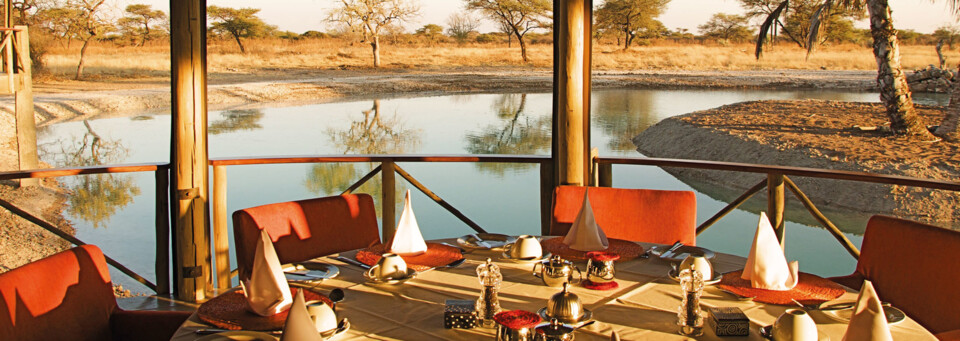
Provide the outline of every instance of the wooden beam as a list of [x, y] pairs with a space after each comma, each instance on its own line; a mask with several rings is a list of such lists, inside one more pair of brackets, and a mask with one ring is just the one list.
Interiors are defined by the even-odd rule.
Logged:
[[803, 204], [815, 219], [831, 233], [835, 238], [855, 259], [859, 259], [860, 255], [860, 251], [843, 233], [838, 227], [834, 224], [817, 208], [806, 194], [802, 192], [796, 184], [789, 177], [784, 177], [786, 185]]
[[382, 242], [387, 243], [391, 240], [396, 230], [396, 220], [395, 216], [396, 198], [396, 179], [395, 181], [396, 169], [394, 161], [383, 161], [381, 165], [381, 210]]
[[213, 195], [212, 213], [213, 217], [213, 230], [214, 250], [216, 281], [216, 288], [221, 291], [231, 288], [230, 277], [230, 265], [229, 258], [230, 254], [228, 233], [227, 192], [227, 177], [226, 166], [214, 166], [213, 186], [214, 190]]
[[155, 221], [156, 253], [155, 263], [156, 283], [157, 287], [156, 291], [158, 295], [165, 295], [170, 294], [170, 264], [169, 260], [170, 252], [169, 198], [169, 167], [164, 167], [155, 171]]
[[[15, 88], [15, 101], [16, 123], [18, 154], [19, 170], [36, 169], [39, 165], [37, 147], [36, 128], [32, 88], [32, 64], [29, 51], [29, 34], [27, 26], [18, 26], [19, 31], [10, 32], [5, 34], [15, 35], [18, 51], [17, 58], [22, 68], [6, 83]], [[39, 184], [39, 179], [20, 179], [20, 186], [34, 186]], [[16, 62], [11, 58], [9, 62], [11, 68], [15, 68]], [[17, 81], [12, 80], [15, 76]]]
[[182, 301], [195, 302], [206, 300], [208, 291], [212, 290], [208, 201], [208, 170], [206, 130], [207, 120], [206, 93], [207, 89], [206, 36], [206, 0], [170, 0], [171, 36], [172, 138], [171, 154], [172, 220], [176, 238], [175, 272], [178, 283], [176, 297]]
[[554, 173], [553, 169], [554, 165], [552, 161], [540, 162], [540, 200], [541, 222], [541, 235], [545, 236], [549, 235], [552, 218], [552, 203], [553, 193], [555, 186]]
[[572, 185], [583, 186], [589, 184], [590, 172], [589, 166], [590, 140], [590, 104], [592, 13], [592, 0], [564, 0], [554, 2], [555, 48], [554, 62], [555, 66], [554, 100], [553, 111], [554, 126], [553, 137], [555, 141], [553, 153], [557, 185]]
[[486, 233], [488, 232], [453, 206], [440, 197], [434, 192], [421, 183], [400, 167], [396, 165], [394, 165], [396, 173], [405, 179], [412, 185], [438, 204], [470, 227], [478, 233]]

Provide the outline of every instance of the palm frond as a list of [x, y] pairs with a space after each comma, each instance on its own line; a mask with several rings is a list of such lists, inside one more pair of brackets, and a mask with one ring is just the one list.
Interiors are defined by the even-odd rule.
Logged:
[[777, 21], [782, 13], [789, 4], [789, 0], [785, 0], [766, 18], [760, 27], [757, 40], [755, 55], [757, 60], [759, 60], [762, 53], [762, 50], [767, 37], [775, 27], [773, 24]]
[[829, 15], [830, 7], [832, 6], [833, 0], [827, 0], [820, 6], [819, 6], [812, 16], [811, 19], [807, 42], [807, 50], [806, 59], [808, 59], [815, 49], [819, 42], [819, 34], [821, 31], [821, 27], [824, 20]]

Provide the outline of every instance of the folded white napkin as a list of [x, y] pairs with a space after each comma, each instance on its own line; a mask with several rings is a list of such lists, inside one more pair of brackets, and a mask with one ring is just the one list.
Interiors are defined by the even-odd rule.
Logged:
[[414, 255], [423, 253], [427, 251], [427, 246], [423, 238], [411, 206], [410, 191], [406, 191], [404, 206], [394, 237], [390, 245], [390, 252], [402, 255]]
[[847, 341], [871, 340], [880, 341], [893, 340], [881, 303], [872, 284], [869, 280], [865, 280], [861, 289], [847, 329], [842, 340]]
[[605, 250], [610, 246], [608, 240], [602, 229], [597, 225], [594, 214], [589, 199], [588, 193], [589, 187], [585, 192], [583, 203], [581, 208], [576, 218], [564, 239], [563, 243], [576, 250], [583, 251], [594, 251]]
[[324, 340], [317, 330], [313, 321], [307, 310], [302, 290], [301, 288], [297, 293], [296, 297], [291, 305], [289, 313], [285, 322], [282, 335], [280, 341], [320, 341]]
[[261, 230], [261, 239], [257, 246], [250, 278], [242, 282], [244, 293], [247, 299], [250, 310], [261, 316], [271, 316], [288, 308], [292, 301], [290, 290], [272, 242], [266, 231]]
[[795, 287], [798, 281], [798, 261], [787, 263], [784, 253], [766, 214], [761, 212], [756, 233], [741, 279], [750, 280], [752, 287], [757, 288], [782, 291], [790, 290]]

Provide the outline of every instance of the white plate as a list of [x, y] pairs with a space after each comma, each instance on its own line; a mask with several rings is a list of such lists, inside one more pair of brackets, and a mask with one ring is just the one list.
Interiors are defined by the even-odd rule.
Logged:
[[650, 247], [650, 253], [661, 258], [662, 259], [674, 262], [682, 262], [688, 255], [702, 255], [708, 259], [712, 259], [715, 257], [715, 253], [708, 249], [699, 247], [684, 245], [679, 248], [669, 257], [663, 257], [662, 253], [670, 248], [673, 245], [667, 245], [659, 246]]
[[340, 272], [339, 268], [335, 265], [322, 263], [307, 262], [303, 263], [287, 264], [283, 266], [283, 270], [288, 281], [297, 282], [318, 282], [325, 279], [334, 278], [338, 276]]
[[[482, 233], [478, 233], [473, 235], [464, 235], [457, 239], [457, 244], [468, 249], [483, 250], [500, 251], [504, 250], [504, 245], [516, 242], [516, 237], [500, 234]], [[472, 236], [480, 237], [481, 239], [488, 246], [482, 246], [478, 244], [476, 239]]]
[[[851, 317], [853, 313], [853, 309], [850, 301], [845, 302], [838, 302], [823, 306], [821, 308], [822, 313], [833, 320], [844, 323], [849, 323]], [[889, 326], [902, 322], [906, 319], [906, 314], [899, 309], [889, 305], [883, 307]], [[851, 308], [835, 310], [829, 310], [830, 306], [839, 305], [849, 306]]]
[[504, 251], [501, 255], [501, 260], [509, 262], [520, 263], [531, 263], [540, 262], [544, 260], [549, 259], [551, 255], [549, 252], [545, 252], [541, 257], [535, 258], [528, 258], [518, 259], [512, 258]]
[[275, 341], [279, 340], [278, 338], [266, 333], [253, 331], [230, 331], [203, 336], [194, 340], [198, 341]]
[[379, 279], [369, 276], [369, 270], [363, 273], [364, 278], [368, 280], [369, 283], [378, 284], [383, 284], [392, 285], [401, 284], [407, 281], [416, 277], [417, 271], [411, 268], [407, 268], [407, 274], [403, 278], [395, 279], [389, 279], [387, 280]]
[[[722, 274], [715, 271], [713, 273], [713, 278], [704, 280], [704, 285], [712, 285], [720, 282], [722, 278]], [[675, 281], [679, 283], [680, 281], [677, 273], [674, 268], [668, 271], [668, 277]]]

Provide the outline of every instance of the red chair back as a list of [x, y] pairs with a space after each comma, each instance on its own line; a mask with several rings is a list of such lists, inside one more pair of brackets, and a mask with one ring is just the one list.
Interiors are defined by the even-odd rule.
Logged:
[[[671, 244], [680, 241], [688, 245], [696, 245], [696, 195], [690, 191], [677, 191], [609, 188], [605, 187], [589, 187], [589, 197], [597, 223], [608, 237], [625, 240], [666, 244]], [[554, 192], [552, 217], [550, 235], [565, 235], [576, 218], [582, 205], [586, 187], [572, 186], [559, 186]]]
[[[957, 288], [960, 278], [960, 232], [908, 220], [878, 215], [871, 218], [867, 225], [855, 274], [849, 277], [871, 280], [881, 300], [893, 304], [932, 332], [937, 333], [960, 329], [960, 292]], [[857, 285], [852, 289], [860, 289], [861, 283], [843, 283], [849, 285]]]
[[272, 240], [281, 263], [299, 262], [339, 252], [366, 247], [380, 242], [379, 232], [375, 209], [372, 197], [366, 193], [345, 195], [271, 204], [236, 211], [233, 215], [235, 244], [240, 277], [248, 279], [261, 230], [266, 230]]
[[90, 245], [84, 245], [48, 257], [9, 271], [0, 275], [0, 340], [111, 340], [110, 317], [117, 307], [105, 258], [98, 247]]

